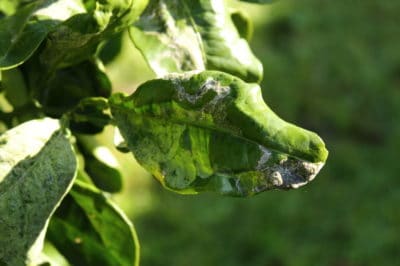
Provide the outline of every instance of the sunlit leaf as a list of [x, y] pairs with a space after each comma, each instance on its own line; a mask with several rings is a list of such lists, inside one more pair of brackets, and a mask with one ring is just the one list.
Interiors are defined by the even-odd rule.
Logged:
[[[111, 0], [107, 1], [79, 1], [82, 6], [82, 12], [71, 17], [55, 27], [47, 35], [38, 51], [26, 61], [21, 68], [27, 81], [27, 86], [34, 98], [38, 100], [47, 115], [53, 117], [59, 117], [76, 105], [85, 97], [108, 97], [111, 90], [111, 84], [104, 72], [101, 62], [95, 58], [99, 45], [116, 33], [121, 31], [135, 21], [148, 2], [144, 0], [132, 0], [126, 1]], [[60, 8], [58, 12], [64, 9]]]
[[55, 69], [62, 68], [77, 64], [83, 61], [90, 59], [97, 51], [99, 44], [105, 40], [109, 39], [113, 34], [120, 32], [126, 28], [137, 19], [147, 4], [147, 0], [111, 0], [105, 1], [98, 0], [94, 1], [84, 1], [85, 8], [85, 12], [72, 17], [60, 25], [51, 32], [46, 39], [44, 49], [39, 52], [37, 62], [43, 69], [50, 72]]
[[59, 209], [55, 214], [50, 223], [47, 237], [62, 255], [73, 265], [130, 266], [138, 266], [139, 260], [139, 246], [136, 234], [131, 223], [117, 207], [99, 191], [93, 187], [78, 180], [77, 180], [74, 185], [69, 194], [62, 203]]
[[18, 5], [20, 1], [18, 0], [3, 0], [1, 1], [0, 2], [0, 19], [2, 14], [3, 13], [7, 15], [10, 15], [14, 13], [15, 12]]
[[148, 6], [136, 24], [131, 29], [131, 35], [135, 44], [143, 54], [150, 66], [157, 75], [162, 76], [168, 73], [207, 69], [224, 71], [240, 77], [245, 80], [251, 82], [260, 81], [262, 77], [262, 66], [252, 53], [246, 40], [240, 37], [222, 0], [193, 1], [173, 0], [162, 1], [158, 0], [151, 0]]
[[45, 241], [42, 253], [43, 260], [47, 262], [49, 264], [42, 264], [39, 266], [70, 266], [70, 265], [66, 259], [59, 252], [49, 241]]
[[208, 71], [198, 74], [172, 75], [163, 79], [152, 80], [141, 85], [133, 95], [126, 97], [121, 94], [115, 94], [110, 99], [111, 110], [122, 135], [138, 161], [160, 181], [167, 188], [184, 193], [193, 193], [205, 190], [216, 191], [220, 193], [241, 196], [251, 195], [273, 188], [296, 188], [312, 180], [322, 167], [327, 157], [327, 151], [322, 140], [315, 134], [284, 121], [272, 112], [262, 99], [260, 87], [254, 83], [249, 84], [233, 76], [219, 72]]
[[59, 120], [48, 119], [32, 120], [8, 131], [0, 136], [0, 248], [0, 265], [23, 265], [32, 263], [39, 258], [44, 234], [50, 217], [71, 186], [77, 167], [75, 156], [68, 138], [60, 128]]
[[30, 57], [51, 30], [61, 23], [75, 14], [83, 12], [84, 8], [80, 5], [80, 1], [74, 0], [42, 0], [35, 1], [18, 9], [16, 13], [11, 16], [0, 19], [0, 68], [6, 69], [14, 67], [22, 63]]
[[102, 60], [104, 64], [107, 64], [113, 61], [121, 52], [123, 40], [123, 34], [122, 32], [114, 36], [106, 42], [104, 44], [101, 48], [101, 50], [99, 54], [100, 59]]

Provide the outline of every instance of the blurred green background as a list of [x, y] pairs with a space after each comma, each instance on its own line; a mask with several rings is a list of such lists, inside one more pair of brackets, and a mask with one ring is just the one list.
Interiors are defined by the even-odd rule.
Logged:
[[[269, 191], [248, 199], [226, 198], [211, 193], [194, 196], [181, 196], [165, 190], [127, 155], [120, 158], [126, 172], [126, 188], [115, 199], [128, 212], [136, 227], [141, 244], [141, 266], [244, 266], [328, 265], [333, 266], [386, 265], [400, 265], [400, 163], [398, 157], [400, 146], [400, 0], [331, 1], [317, 0], [282, 0], [268, 6], [240, 4], [239, 8], [249, 12], [255, 23], [255, 31], [251, 44], [256, 55], [263, 61], [265, 77], [262, 85], [265, 100], [272, 109], [284, 119], [317, 132], [325, 141], [331, 153], [325, 166], [313, 183], [297, 190], [287, 191]], [[124, 34], [122, 39], [124, 51], [113, 61], [106, 65], [116, 89], [132, 92], [138, 84], [154, 76]]]

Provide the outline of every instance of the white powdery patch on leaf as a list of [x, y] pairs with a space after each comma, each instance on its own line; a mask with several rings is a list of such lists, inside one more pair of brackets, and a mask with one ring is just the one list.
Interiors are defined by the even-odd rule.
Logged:
[[301, 160], [291, 159], [291, 162], [285, 161], [280, 164], [275, 170], [280, 173], [282, 177], [283, 181], [283, 185], [286, 187], [290, 187], [296, 189], [308, 183], [313, 180], [320, 170], [323, 167], [324, 163], [313, 163]]
[[270, 151], [263, 146], [261, 145], [259, 145], [259, 148], [262, 154], [260, 157], [260, 158], [257, 163], [256, 169], [259, 170], [264, 170], [267, 166], [265, 165], [269, 159], [271, 155], [271, 151]]
[[172, 81], [176, 87], [177, 92], [179, 100], [187, 101], [195, 105], [208, 91], [212, 91], [216, 92], [216, 96], [206, 105], [215, 105], [228, 95], [230, 92], [230, 86], [221, 86], [220, 83], [212, 78], [208, 78], [199, 88], [199, 89], [195, 94], [191, 94], [187, 92], [187, 91], [182, 84], [182, 80], [187, 80], [194, 74], [198, 73], [200, 71], [193, 71], [185, 73], [184, 75], [176, 74], [169, 75], [169, 77]]

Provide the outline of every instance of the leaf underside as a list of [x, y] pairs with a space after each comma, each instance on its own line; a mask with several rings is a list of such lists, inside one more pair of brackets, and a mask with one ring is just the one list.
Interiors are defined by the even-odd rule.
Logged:
[[314, 133], [300, 128], [282, 120], [269, 109], [262, 99], [260, 87], [256, 84], [248, 84], [237, 78], [221, 72], [207, 71], [198, 74], [172, 75], [163, 79], [152, 80], [143, 84], [133, 95], [126, 97], [120, 94], [116, 94], [110, 98], [111, 110], [121, 133], [137, 160], [161, 182], [166, 188], [183, 193], [195, 193], [201, 191], [214, 191], [224, 194], [239, 196], [251, 195], [273, 188], [296, 188], [312, 180], [324, 164], [327, 154], [323, 141]]

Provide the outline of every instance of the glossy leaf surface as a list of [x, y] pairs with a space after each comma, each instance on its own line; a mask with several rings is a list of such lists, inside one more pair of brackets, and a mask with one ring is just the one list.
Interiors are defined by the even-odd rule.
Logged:
[[137, 160], [167, 188], [184, 193], [193, 193], [204, 190], [216, 191], [223, 194], [242, 196], [251, 195], [271, 188], [296, 188], [312, 180], [323, 165], [327, 157], [327, 151], [322, 140], [315, 134], [284, 121], [271, 111], [262, 99], [260, 87], [256, 84], [249, 84], [233, 76], [219, 72], [206, 71], [198, 74], [172, 75], [163, 79], [152, 80], [141, 85], [133, 95], [126, 97], [121, 94], [114, 94], [110, 100], [111, 109], [121, 133]]
[[0, 67], [5, 69], [14, 67], [26, 61], [39, 46], [42, 41], [44, 40], [48, 33], [61, 23], [72, 16], [84, 11], [84, 7], [80, 5], [80, 1], [74, 0], [38, 0], [26, 5], [19, 9], [12, 16], [6, 17], [0, 20]]
[[230, 73], [250, 82], [259, 82], [262, 77], [262, 66], [252, 53], [246, 40], [240, 37], [222, 0], [193, 1], [175, 0], [160, 1], [156, 0], [151, 0], [147, 8], [133, 28], [131, 28], [131, 35], [135, 44], [141, 51], [155, 73], [160, 76], [173, 72], [183, 72], [193, 70], [218, 70]]
[[132, 225], [122, 212], [107, 198], [98, 190], [89, 185], [77, 180], [74, 185], [69, 194], [62, 203], [59, 209], [54, 216], [50, 223], [47, 237], [52, 243], [72, 265], [93, 265], [112, 266], [116, 265], [127, 266], [138, 265], [139, 259], [139, 247], [136, 234]]
[[21, 68], [27, 81], [27, 85], [31, 95], [39, 101], [47, 116], [59, 117], [86, 97], [108, 97], [111, 90], [111, 84], [104, 72], [101, 62], [95, 58], [99, 45], [114, 34], [123, 30], [136, 20], [147, 4], [147, 0], [131, 0], [123, 1], [115, 0], [101, 1], [79, 1], [82, 11], [59, 24], [48, 34], [39, 49], [23, 64]]
[[48, 119], [32, 120], [8, 131], [0, 136], [0, 248], [0, 265], [18, 266], [33, 263], [40, 253], [44, 234], [49, 218], [69, 189], [75, 176], [77, 167], [75, 156], [68, 138], [59, 127], [59, 120]]
[[137, 19], [147, 4], [147, 0], [108, 0], [104, 1], [100, 0], [94, 1], [83, 1], [85, 11], [72, 17], [60, 25], [49, 34], [46, 39], [43, 50], [40, 51], [37, 62], [48, 71], [60, 68], [68, 67], [89, 59], [95, 54], [100, 43], [126, 28]]

